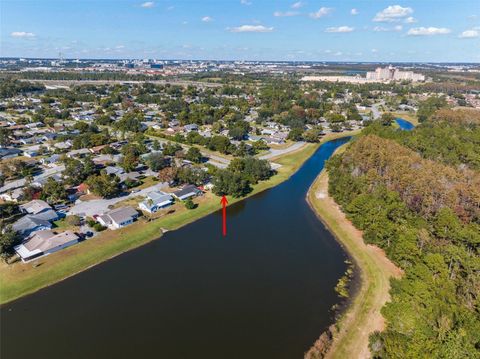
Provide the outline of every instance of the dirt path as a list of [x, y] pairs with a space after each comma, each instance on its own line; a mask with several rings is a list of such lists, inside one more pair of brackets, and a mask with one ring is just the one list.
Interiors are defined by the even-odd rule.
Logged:
[[[384, 329], [384, 319], [380, 312], [381, 308], [390, 298], [389, 293], [390, 285], [389, 281], [390, 277], [400, 277], [402, 273], [401, 269], [397, 267], [389, 260], [381, 249], [375, 246], [365, 244], [362, 237], [362, 232], [355, 228], [332, 198], [328, 194], [328, 174], [323, 170], [310, 189], [307, 197], [308, 201], [319, 217], [335, 235], [340, 242], [354, 259], [360, 271], [361, 285], [357, 293], [346, 312], [338, 323], [339, 331], [334, 336], [332, 345], [325, 358], [369, 358], [370, 354], [368, 346], [369, 335], [375, 331]], [[310, 357], [316, 357], [314, 353], [309, 352]]]

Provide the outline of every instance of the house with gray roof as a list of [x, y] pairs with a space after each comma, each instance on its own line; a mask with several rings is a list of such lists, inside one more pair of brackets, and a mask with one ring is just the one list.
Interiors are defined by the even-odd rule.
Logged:
[[33, 200], [29, 202], [21, 205], [20, 204], [19, 208], [23, 213], [32, 214], [37, 214], [42, 212], [46, 212], [47, 210], [51, 210], [52, 208], [48, 203], [42, 200]]
[[177, 191], [174, 192], [173, 195], [180, 200], [185, 200], [192, 197], [198, 196], [202, 194], [202, 191], [197, 188], [196, 186], [192, 185], [186, 185], [181, 189]]
[[134, 208], [130, 206], [121, 207], [107, 212], [97, 217], [97, 221], [102, 225], [111, 229], [114, 230], [127, 226], [135, 221], [139, 217], [139, 213]]
[[171, 195], [160, 191], [154, 191], [147, 194], [145, 200], [139, 203], [139, 208], [142, 210], [147, 212], [151, 214], [157, 212], [159, 209], [167, 207], [173, 204], [174, 199]]
[[50, 254], [78, 243], [79, 237], [74, 232], [69, 230], [60, 233], [56, 233], [51, 230], [40, 230], [31, 235], [21, 244], [14, 247], [15, 252], [19, 255], [23, 262], [27, 262], [36, 258]]
[[47, 230], [52, 228], [52, 224], [49, 221], [38, 218], [34, 215], [26, 215], [12, 224], [12, 229], [16, 231], [20, 236], [25, 237], [29, 236], [31, 233], [42, 230]]

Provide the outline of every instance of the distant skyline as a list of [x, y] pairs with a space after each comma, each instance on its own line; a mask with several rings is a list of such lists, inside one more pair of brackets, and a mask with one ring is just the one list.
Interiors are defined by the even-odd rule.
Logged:
[[480, 62], [480, 6], [478, 1], [349, 1], [281, 1], [259, 0], [188, 1], [78, 0], [44, 0], [40, 1], [18, 0], [2, 0], [0, 4], [0, 57], [58, 57], [60, 52], [66, 58], [142, 58], [175, 59], [318, 61], [423, 62]]

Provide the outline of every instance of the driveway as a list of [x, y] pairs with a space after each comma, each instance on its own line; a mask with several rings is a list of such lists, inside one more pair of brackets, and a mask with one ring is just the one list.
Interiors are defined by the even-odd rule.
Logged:
[[77, 200], [76, 204], [69, 210], [68, 215], [85, 215], [87, 216], [100, 215], [108, 211], [110, 206], [112, 206], [119, 202], [132, 198], [139, 196], [144, 197], [150, 192], [157, 190], [168, 187], [168, 183], [167, 182], [154, 185], [139, 191], [135, 193], [129, 193], [128, 195], [114, 198], [110, 199], [99, 199], [84, 201]]

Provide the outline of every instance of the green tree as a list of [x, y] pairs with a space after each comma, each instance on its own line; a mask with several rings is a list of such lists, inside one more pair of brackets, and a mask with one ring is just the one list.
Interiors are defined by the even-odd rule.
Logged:
[[190, 210], [196, 208], [197, 205], [193, 202], [191, 198], [189, 198], [184, 201], [184, 203], [185, 207]]
[[197, 163], [201, 163], [203, 158], [201, 153], [199, 149], [196, 147], [190, 147], [187, 152], [186, 155], [186, 159], [192, 162]]
[[92, 175], [85, 181], [88, 186], [90, 191], [95, 194], [102, 197], [106, 198], [110, 198], [116, 196], [120, 191], [120, 181], [117, 176], [109, 175], [103, 171], [98, 175]]
[[51, 177], [48, 177], [47, 182], [43, 185], [42, 192], [42, 198], [46, 200], [51, 203], [58, 203], [64, 201], [68, 198], [68, 194], [63, 183], [55, 180]]
[[247, 194], [252, 190], [247, 180], [242, 177], [239, 173], [235, 173], [231, 171], [227, 170], [218, 170], [214, 178], [213, 183], [214, 184], [213, 191], [215, 194], [220, 196], [225, 195], [231, 195], [234, 197], [239, 197], [243, 196]]
[[19, 235], [13, 230], [11, 226], [7, 226], [0, 229], [0, 256], [5, 260], [12, 256], [14, 252], [14, 246], [18, 244], [21, 239]]
[[303, 140], [302, 133], [303, 135], [303, 130], [300, 128], [292, 128], [289, 133], [287, 138], [290, 140], [295, 141], [299, 141]]

